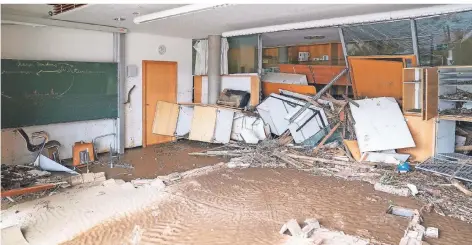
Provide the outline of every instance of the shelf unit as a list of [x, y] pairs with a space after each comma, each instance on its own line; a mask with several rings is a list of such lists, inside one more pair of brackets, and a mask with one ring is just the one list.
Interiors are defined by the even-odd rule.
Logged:
[[439, 114], [436, 126], [435, 149], [435, 154], [446, 153], [455, 153], [455, 137], [456, 125], [458, 121], [472, 122], [472, 114], [467, 115], [445, 114], [443, 110], [450, 109], [468, 108], [472, 109], [472, 96], [470, 100], [466, 99], [455, 99], [441, 98], [442, 96], [456, 93], [460, 90], [472, 93], [472, 66], [443, 66], [438, 68], [438, 92], [437, 90], [438, 108]]
[[417, 116], [422, 117], [423, 120], [428, 120], [437, 116], [438, 90], [438, 77], [437, 68], [425, 67], [417, 67], [413, 68], [404, 68], [402, 79], [403, 85], [402, 104], [403, 114], [410, 116]]
[[444, 120], [467, 121], [472, 121], [472, 115], [455, 115], [441, 113], [445, 110], [448, 109], [469, 108], [472, 109], [472, 95], [470, 99], [455, 99], [441, 98], [441, 96], [457, 93], [460, 90], [472, 93], [472, 66], [455, 66], [451, 67], [439, 67], [438, 72], [439, 78], [438, 101], [439, 118]]

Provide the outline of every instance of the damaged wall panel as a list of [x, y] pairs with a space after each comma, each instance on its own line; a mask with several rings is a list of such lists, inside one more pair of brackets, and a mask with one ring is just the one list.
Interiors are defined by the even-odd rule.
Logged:
[[396, 100], [390, 97], [377, 98], [360, 100], [355, 100], [360, 105], [358, 107], [351, 105], [351, 112], [355, 122], [355, 129], [360, 151], [362, 152], [398, 149], [410, 147], [416, 147], [401, 111]]

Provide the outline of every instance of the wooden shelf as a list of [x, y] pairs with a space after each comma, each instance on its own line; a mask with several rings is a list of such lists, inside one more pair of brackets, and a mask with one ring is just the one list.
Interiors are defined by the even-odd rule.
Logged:
[[439, 118], [441, 120], [459, 121], [461, 121], [472, 122], [472, 115], [470, 116], [451, 115], [440, 115]]
[[446, 101], [461, 102], [472, 102], [472, 100], [462, 100], [448, 99], [444, 99], [438, 98], [441, 100]]

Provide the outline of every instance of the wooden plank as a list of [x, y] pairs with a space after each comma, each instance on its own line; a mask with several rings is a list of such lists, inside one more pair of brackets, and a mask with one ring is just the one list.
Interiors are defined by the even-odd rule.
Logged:
[[256, 107], [260, 102], [261, 86], [261, 82], [259, 78], [259, 76], [251, 76], [251, 80], [250, 103], [251, 106]]
[[366, 97], [370, 98], [381, 97], [393, 97], [396, 99], [401, 100], [403, 91], [402, 87], [403, 85], [402, 79], [403, 69], [403, 63], [401, 62], [366, 59], [350, 59], [351, 73], [353, 80], [354, 93], [357, 98], [362, 98]]
[[194, 76], [193, 78], [194, 82], [193, 95], [193, 102], [196, 103], [202, 103], [202, 76]]
[[439, 115], [438, 119], [444, 120], [459, 121], [472, 122], [472, 116], [468, 116], [452, 115]]
[[434, 119], [426, 120], [422, 120], [421, 117], [405, 115], [405, 119], [416, 146], [415, 147], [399, 149], [396, 151], [399, 153], [410, 154], [411, 161], [422, 162], [434, 155], [435, 135], [435, 123]]
[[191, 128], [189, 136], [189, 139], [192, 140], [207, 142], [212, 142], [213, 140], [216, 124], [217, 112], [217, 108], [211, 107], [195, 106], [194, 111]]
[[298, 93], [306, 95], [315, 95], [316, 93], [316, 89], [314, 86], [308, 85], [302, 85], [290, 84], [280, 83], [262, 82], [262, 89], [264, 97], [266, 97], [273, 93], [279, 94], [280, 89]]
[[324, 143], [330, 138], [341, 124], [341, 122], [340, 122], [336, 124], [322, 140], [318, 145], [314, 148], [313, 153], [317, 153], [320, 148], [323, 147]]
[[[347, 67], [343, 66], [337, 66], [315, 65], [311, 66], [312, 72], [308, 65], [281, 64], [279, 64], [279, 68], [281, 73], [291, 73], [302, 74], [306, 75], [309, 83], [322, 84], [327, 84], [337, 75], [344, 69]], [[334, 85], [350, 85], [348, 82], [347, 75], [342, 76]], [[315, 81], [313, 81], [312, 71], [313, 71]]]
[[357, 141], [358, 140], [343, 140], [344, 144], [345, 144], [355, 160], [358, 161], [360, 161], [361, 155]]
[[414, 93], [415, 84], [407, 83], [404, 82], [411, 82], [415, 80], [415, 68], [406, 68], [404, 69], [403, 70], [402, 79], [403, 83], [402, 108], [404, 113], [408, 112], [408, 110], [414, 108], [414, 102], [415, 104], [414, 98], [415, 94]]
[[24, 194], [37, 192], [53, 188], [57, 185], [54, 184], [41, 184], [43, 185], [38, 185], [22, 188], [15, 189], [4, 191], [1, 192], [1, 197], [8, 197], [20, 195]]
[[158, 101], [156, 107], [155, 118], [154, 116], [152, 131], [155, 134], [171, 136], [174, 136], [176, 130], [178, 117], [179, 113], [179, 104], [171, 103], [163, 101]]
[[438, 68], [425, 68], [426, 72], [425, 77], [425, 112], [425, 116], [424, 120], [428, 120], [437, 116], [438, 114]]

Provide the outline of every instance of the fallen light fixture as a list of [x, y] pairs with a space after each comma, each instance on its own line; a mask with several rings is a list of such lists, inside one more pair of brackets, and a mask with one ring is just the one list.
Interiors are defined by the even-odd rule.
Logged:
[[181, 7], [171, 9], [157, 12], [141, 16], [134, 18], [134, 23], [138, 24], [150, 22], [162, 19], [184, 15], [203, 11], [211, 10], [216, 8], [223, 7], [228, 5], [230, 4], [190, 4], [192, 5], [188, 5]]

